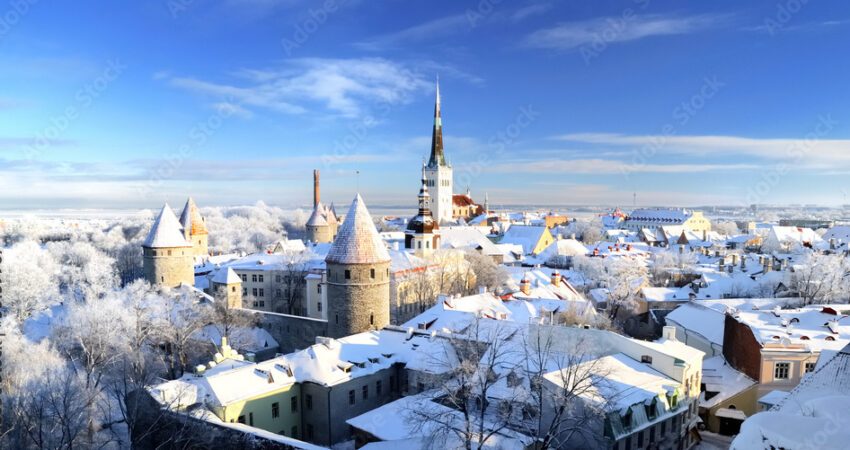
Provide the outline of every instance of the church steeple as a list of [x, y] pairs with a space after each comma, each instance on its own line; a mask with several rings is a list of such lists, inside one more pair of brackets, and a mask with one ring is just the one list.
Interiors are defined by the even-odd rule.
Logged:
[[437, 78], [435, 107], [434, 112], [434, 121], [432, 135], [432, 142], [430, 158], [428, 163], [428, 167], [432, 168], [440, 166], [447, 166], [443, 146], [443, 140], [441, 118], [441, 105], [439, 84], [439, 80]]
[[418, 196], [419, 204], [419, 216], [424, 217], [431, 217], [430, 204], [430, 195], [428, 191], [427, 185], [427, 181], [425, 172], [425, 168], [423, 165], [422, 171], [421, 188]]

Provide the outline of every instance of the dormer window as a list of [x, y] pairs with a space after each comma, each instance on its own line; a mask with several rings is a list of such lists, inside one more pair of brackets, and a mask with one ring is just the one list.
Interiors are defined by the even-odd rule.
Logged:
[[641, 357], [641, 361], [642, 363], [651, 364], [653, 360], [651, 356], [647, 355], [642, 355]]
[[623, 427], [627, 429], [632, 427], [633, 418], [633, 414], [631, 409], [630, 408], [626, 410], [626, 411], [621, 417], [621, 422], [622, 420]]

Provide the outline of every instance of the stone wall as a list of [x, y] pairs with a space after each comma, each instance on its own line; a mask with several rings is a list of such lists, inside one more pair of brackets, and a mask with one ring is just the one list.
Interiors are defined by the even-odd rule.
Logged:
[[324, 320], [283, 314], [250, 310], [245, 310], [255, 315], [259, 322], [259, 326], [269, 332], [274, 339], [278, 341], [281, 353], [288, 353], [306, 348], [316, 343], [316, 336], [328, 336], [328, 322]]
[[328, 309], [327, 320], [330, 337], [338, 338], [370, 330], [380, 329], [390, 323], [390, 289], [389, 262], [385, 263], [348, 265], [328, 263], [328, 280], [327, 289]]
[[329, 225], [325, 225], [321, 226], [306, 226], [306, 234], [307, 240], [316, 243], [328, 243], [332, 242], [332, 237], [333, 231]]
[[151, 284], [157, 286], [176, 287], [183, 283], [190, 285], [194, 285], [194, 260], [193, 249], [188, 247], [182, 247], [178, 248], [159, 248], [155, 249], [147, 248], [143, 248], [143, 264], [145, 279]]

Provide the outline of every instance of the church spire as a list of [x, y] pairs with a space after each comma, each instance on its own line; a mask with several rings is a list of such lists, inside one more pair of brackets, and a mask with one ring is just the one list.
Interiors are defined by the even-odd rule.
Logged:
[[434, 121], [432, 135], [432, 141], [431, 152], [428, 167], [433, 168], [439, 166], [447, 166], [444, 153], [441, 118], [441, 105], [439, 83], [439, 79], [438, 77], [436, 88], [436, 97], [434, 115]]
[[430, 195], [428, 191], [427, 185], [427, 181], [425, 171], [425, 167], [423, 164], [422, 171], [421, 184], [421, 188], [418, 196], [419, 204], [419, 216], [424, 217], [431, 217], [430, 204]]

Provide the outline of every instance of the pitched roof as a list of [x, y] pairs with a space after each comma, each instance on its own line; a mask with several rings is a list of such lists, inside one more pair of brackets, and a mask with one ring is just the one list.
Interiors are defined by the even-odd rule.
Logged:
[[181, 231], [181, 226], [167, 202], [163, 207], [153, 225], [147, 237], [143, 243], [143, 247], [152, 248], [192, 247], [184, 237]]
[[350, 207], [344, 222], [341, 226], [325, 260], [330, 263], [345, 264], [367, 264], [381, 262], [389, 262], [391, 259], [386, 247], [377, 230], [361, 196], [357, 194]]
[[195, 235], [208, 233], [204, 220], [200, 213], [199, 209], [191, 196], [189, 197], [181, 214], [180, 221], [183, 230], [190, 230], [190, 234]]
[[241, 279], [231, 267], [221, 269], [217, 272], [212, 280], [214, 283], [223, 284], [229, 284], [240, 283]]

